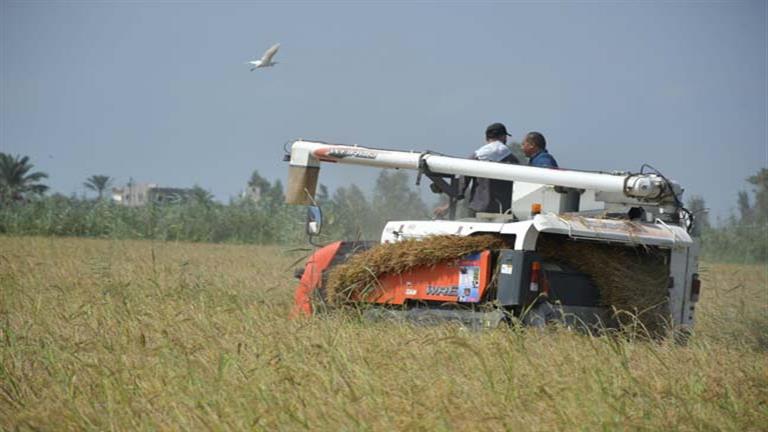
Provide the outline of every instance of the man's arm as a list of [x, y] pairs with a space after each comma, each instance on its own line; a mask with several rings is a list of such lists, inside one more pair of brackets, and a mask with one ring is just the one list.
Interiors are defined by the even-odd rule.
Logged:
[[[475, 177], [459, 176], [458, 179], [458, 190], [460, 198], [456, 199], [458, 201], [462, 199], [466, 196], [466, 191], [469, 185], [474, 178]], [[449, 208], [449, 203], [433, 208], [433, 216], [438, 217], [445, 215]], [[473, 152], [468, 158], [469, 159], [478, 160], [476, 153]], [[449, 200], [450, 203], [450, 197]]]
[[[465, 197], [466, 193], [466, 190], [471, 182], [475, 178], [473, 177], [463, 176], [459, 176], [458, 181], [460, 194]], [[473, 160], [479, 160], [476, 153], [474, 152], [467, 158]]]

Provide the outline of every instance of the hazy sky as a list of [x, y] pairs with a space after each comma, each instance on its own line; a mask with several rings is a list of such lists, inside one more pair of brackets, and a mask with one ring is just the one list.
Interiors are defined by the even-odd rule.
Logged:
[[[37, 169], [49, 173], [53, 191], [82, 194], [82, 182], [91, 174], [108, 174], [122, 184], [130, 178], [179, 188], [199, 184], [223, 200], [240, 192], [254, 168], [270, 179], [287, 177], [287, 165], [281, 161], [283, 143], [299, 137], [385, 148], [435, 151], [464, 156], [482, 143], [485, 126], [493, 121], [503, 121], [517, 140], [529, 130], [543, 131], [561, 167], [601, 170], [638, 170], [643, 162], [651, 164], [682, 184], [688, 194], [702, 194], [716, 216], [726, 216], [735, 206], [737, 190], [748, 188], [743, 179], [768, 165], [767, 7], [765, 1], [592, 2], [396, 3], [234, 2], [0, 1], [0, 98], [0, 151], [30, 156]], [[352, 182], [369, 189], [378, 173], [376, 169], [324, 166], [320, 181], [333, 188]], [[282, 43], [275, 68], [249, 72], [246, 61], [258, 57], [274, 42]]]

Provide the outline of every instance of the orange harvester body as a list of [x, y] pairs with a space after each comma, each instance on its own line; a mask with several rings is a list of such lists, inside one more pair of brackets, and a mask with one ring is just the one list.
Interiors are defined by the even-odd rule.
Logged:
[[[486, 250], [466, 256], [453, 262], [440, 263], [436, 265], [418, 267], [402, 273], [379, 275], [378, 286], [365, 294], [353, 296], [352, 300], [368, 303], [402, 305], [409, 301], [420, 301], [438, 303], [477, 303], [482, 300], [490, 281], [491, 269], [491, 252]], [[291, 317], [303, 315], [307, 316], [312, 314], [312, 292], [323, 287], [323, 272], [328, 270], [341, 247], [341, 242], [335, 242], [316, 251], [309, 259], [305, 271], [295, 292], [295, 302]]]
[[291, 313], [291, 318], [295, 318], [299, 316], [308, 316], [312, 314], [312, 292], [322, 286], [322, 282], [323, 272], [329, 268], [334, 258], [341, 247], [343, 242], [337, 241], [319, 249], [312, 254], [307, 261], [304, 272], [301, 277], [299, 284], [295, 291], [294, 300], [294, 306]]

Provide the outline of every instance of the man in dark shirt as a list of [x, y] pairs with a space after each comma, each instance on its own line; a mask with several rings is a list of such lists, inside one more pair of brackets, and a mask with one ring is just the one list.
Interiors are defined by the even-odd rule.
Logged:
[[538, 132], [529, 132], [526, 136], [522, 144], [522, 150], [529, 159], [529, 165], [537, 167], [558, 168], [558, 165], [554, 157], [547, 152], [546, 147], [546, 141], [543, 135]]

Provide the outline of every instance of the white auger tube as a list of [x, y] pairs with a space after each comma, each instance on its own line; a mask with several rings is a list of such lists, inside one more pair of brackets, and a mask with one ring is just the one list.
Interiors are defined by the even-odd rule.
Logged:
[[617, 175], [535, 167], [511, 164], [504, 164], [423, 153], [374, 149], [357, 146], [340, 145], [317, 142], [298, 140], [291, 145], [290, 170], [286, 198], [288, 204], [312, 204], [319, 174], [320, 162], [326, 162], [361, 165], [384, 168], [393, 168], [419, 170], [426, 167], [433, 173], [477, 177], [502, 180], [536, 183], [606, 192], [621, 193], [629, 197], [659, 203], [665, 194], [666, 180], [655, 174]]

